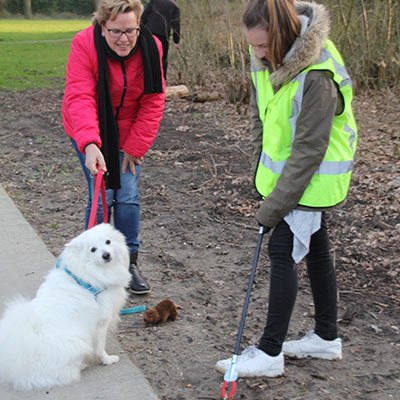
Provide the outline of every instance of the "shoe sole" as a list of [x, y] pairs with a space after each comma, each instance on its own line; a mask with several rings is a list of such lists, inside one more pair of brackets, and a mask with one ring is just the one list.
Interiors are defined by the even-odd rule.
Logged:
[[[261, 373], [259, 374], [246, 374], [248, 373], [242, 374], [238, 373], [238, 378], [245, 378], [262, 377], [266, 377], [273, 378], [282, 376], [284, 374], [284, 370], [271, 370], [270, 373], [266, 374]], [[223, 367], [215, 367], [216, 371], [224, 375], [225, 374], [227, 369]]]
[[261, 377], [276, 378], [284, 375], [284, 371], [278, 370], [280, 371], [271, 371], [270, 373], [266, 374], [261, 373], [259, 374], [246, 374], [248, 373], [242, 374], [238, 374], [238, 377], [241, 378], [246, 378]]
[[288, 357], [289, 358], [300, 359], [311, 358], [327, 360], [333, 361], [342, 359], [342, 355], [331, 354], [321, 353], [300, 353], [300, 354], [284, 352], [284, 356]]
[[150, 289], [141, 291], [136, 291], [132, 289], [129, 289], [130, 292], [137, 295], [147, 294], [151, 292], [151, 290]]

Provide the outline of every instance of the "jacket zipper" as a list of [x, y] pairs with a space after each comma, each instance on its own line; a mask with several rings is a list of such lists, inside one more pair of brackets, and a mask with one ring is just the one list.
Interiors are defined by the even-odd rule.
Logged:
[[123, 105], [124, 99], [126, 93], [127, 87], [127, 82], [126, 69], [124, 61], [121, 61], [120, 63], [122, 71], [124, 84], [123, 91], [121, 97], [120, 103], [118, 107], [117, 108], [115, 118], [117, 121], [119, 114], [120, 109]]

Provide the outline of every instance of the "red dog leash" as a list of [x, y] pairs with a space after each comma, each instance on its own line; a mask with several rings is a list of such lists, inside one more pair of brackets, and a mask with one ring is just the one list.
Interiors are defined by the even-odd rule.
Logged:
[[[89, 219], [88, 225], [87, 229], [91, 229], [96, 223], [96, 219], [98, 207], [98, 201], [101, 188], [103, 215], [103, 222], [108, 222], [108, 210], [107, 206], [105, 184], [104, 175], [104, 171], [98, 168], [98, 173], [94, 177], [94, 186], [92, 200], [92, 204]], [[120, 310], [121, 315], [127, 314], [138, 313], [146, 310], [146, 305], [142, 305], [133, 307]], [[96, 291], [95, 296], [101, 292], [96, 289], [91, 287], [90, 288], [84, 287], [93, 293], [93, 289]]]
[[98, 168], [98, 172], [94, 177], [94, 187], [92, 199], [92, 204], [89, 218], [88, 227], [87, 229], [89, 229], [96, 225], [96, 219], [98, 207], [98, 201], [100, 192], [100, 188], [101, 190], [103, 215], [103, 222], [108, 222], [108, 210], [107, 206], [105, 186], [104, 175], [104, 171]]

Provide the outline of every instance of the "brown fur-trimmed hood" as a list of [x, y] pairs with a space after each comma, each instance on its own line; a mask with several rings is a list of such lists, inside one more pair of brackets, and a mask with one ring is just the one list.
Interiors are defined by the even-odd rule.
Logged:
[[[322, 5], [312, 2], [300, 1], [296, 1], [295, 4], [299, 16], [304, 16], [308, 18], [308, 27], [302, 26], [302, 33], [305, 27], [307, 29], [298, 37], [285, 57], [282, 65], [270, 75], [270, 80], [274, 86], [279, 86], [290, 80], [302, 70], [318, 59], [323, 46], [328, 37], [330, 30], [330, 17], [326, 8]], [[261, 60], [256, 59], [255, 62], [261, 62]]]

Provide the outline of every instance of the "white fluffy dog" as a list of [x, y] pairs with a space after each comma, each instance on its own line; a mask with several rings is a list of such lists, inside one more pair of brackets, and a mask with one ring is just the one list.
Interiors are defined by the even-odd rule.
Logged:
[[66, 245], [54, 269], [50, 271], [33, 300], [19, 298], [10, 302], [0, 323], [0, 380], [10, 384], [17, 390], [40, 390], [69, 384], [80, 379], [80, 371], [87, 366], [96, 363], [107, 365], [118, 362], [119, 357], [115, 355], [108, 355], [105, 350], [106, 335], [110, 326], [118, 321], [120, 309], [124, 306], [127, 295], [125, 288], [130, 281], [129, 264], [129, 255], [124, 236], [109, 224], [101, 224], [84, 232]]

